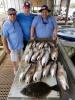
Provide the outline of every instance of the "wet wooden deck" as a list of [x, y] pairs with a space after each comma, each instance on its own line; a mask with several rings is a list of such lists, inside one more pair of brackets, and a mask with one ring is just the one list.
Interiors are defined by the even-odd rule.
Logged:
[[13, 67], [10, 60], [9, 55], [6, 55], [3, 61], [1, 62], [0, 67], [0, 100], [7, 100], [7, 97], [9, 93], [12, 83], [14, 78]]

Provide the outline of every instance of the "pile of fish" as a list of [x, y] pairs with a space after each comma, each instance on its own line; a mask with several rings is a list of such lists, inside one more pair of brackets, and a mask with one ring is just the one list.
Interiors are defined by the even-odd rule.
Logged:
[[23, 58], [24, 58], [25, 63], [27, 63], [29, 68], [27, 72], [24, 72], [20, 73], [20, 74], [19, 78], [20, 82], [25, 81], [26, 84], [30, 84], [32, 82], [36, 82], [40, 81], [44, 78], [48, 77], [49, 74], [51, 77], [55, 77], [57, 81], [57, 83], [59, 83], [63, 90], [65, 90], [69, 89], [68, 81], [67, 76], [67, 74], [64, 68], [64, 67], [58, 59], [59, 51], [58, 52], [58, 47], [53, 44], [54, 43], [48, 42], [39, 42], [33, 41], [35, 42], [30, 42], [26, 47]]

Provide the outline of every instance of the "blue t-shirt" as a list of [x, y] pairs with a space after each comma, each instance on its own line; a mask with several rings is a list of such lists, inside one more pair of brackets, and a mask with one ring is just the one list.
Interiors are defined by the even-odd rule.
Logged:
[[43, 19], [41, 16], [41, 15], [37, 16], [36, 16], [33, 21], [32, 24], [33, 27], [35, 27], [35, 32], [37, 33], [35, 33], [37, 38], [50, 38], [52, 36], [54, 28], [56, 28], [57, 24], [54, 17], [52, 16], [48, 16], [48, 18], [44, 20]]
[[19, 13], [17, 16], [17, 20], [18, 20], [21, 26], [23, 32], [24, 40], [29, 41], [30, 39], [30, 32], [31, 26], [34, 16], [33, 14], [26, 15], [23, 13]]
[[6, 37], [8, 44], [9, 49], [12, 50], [16, 51], [22, 49], [23, 47], [23, 34], [20, 26], [18, 22], [17, 21], [11, 22], [9, 19], [5, 21], [2, 28], [2, 34], [5, 38]]

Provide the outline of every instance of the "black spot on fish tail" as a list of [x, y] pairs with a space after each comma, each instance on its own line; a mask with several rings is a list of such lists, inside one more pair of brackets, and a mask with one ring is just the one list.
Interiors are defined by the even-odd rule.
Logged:
[[50, 94], [51, 90], [55, 90], [58, 91], [58, 89], [57, 85], [51, 87], [47, 84], [43, 82], [35, 82], [37, 83], [32, 83], [28, 85], [24, 88], [23, 88], [21, 92], [24, 96], [25, 95], [32, 97], [36, 97], [39, 98], [40, 97], [44, 97], [48, 95], [49, 92]]

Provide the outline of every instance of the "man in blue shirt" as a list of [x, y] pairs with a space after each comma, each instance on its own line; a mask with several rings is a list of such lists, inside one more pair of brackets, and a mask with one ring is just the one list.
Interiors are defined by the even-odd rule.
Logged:
[[6, 53], [10, 54], [11, 60], [13, 64], [14, 74], [16, 71], [17, 67], [17, 63], [20, 59], [22, 54], [23, 44], [23, 34], [19, 23], [17, 22], [16, 17], [16, 10], [13, 8], [9, 8], [8, 11], [8, 19], [3, 23], [2, 32], [2, 38], [4, 49]]
[[34, 16], [34, 14], [31, 14], [30, 11], [30, 3], [29, 2], [25, 2], [23, 6], [23, 13], [19, 13], [17, 16], [17, 20], [18, 20], [21, 26], [23, 32], [24, 42], [24, 50], [26, 45], [30, 39], [30, 32], [31, 26]]
[[56, 35], [57, 31], [57, 24], [54, 17], [53, 16], [49, 16], [49, 13], [50, 11], [46, 5], [43, 5], [41, 8], [40, 13], [41, 11], [41, 15], [36, 16], [33, 21], [32, 23], [31, 30], [31, 39], [38, 38], [49, 38], [53, 40], [56, 40], [57, 34]]

